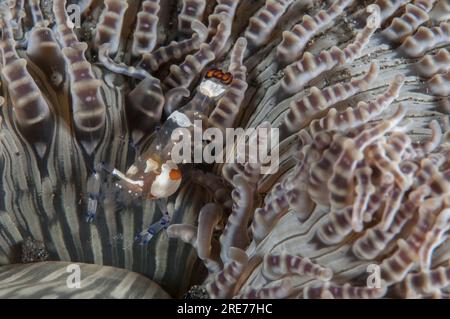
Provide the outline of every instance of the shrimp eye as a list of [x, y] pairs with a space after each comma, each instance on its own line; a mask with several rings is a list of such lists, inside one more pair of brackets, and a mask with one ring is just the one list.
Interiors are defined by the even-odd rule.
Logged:
[[176, 180], [180, 180], [182, 178], [182, 174], [180, 170], [178, 169], [172, 169], [169, 174], [170, 179], [176, 181]]
[[225, 73], [222, 77], [222, 79], [220, 80], [222, 80], [224, 84], [230, 84], [233, 78], [231, 74], [232, 73]]
[[215, 72], [217, 71], [216, 69], [213, 69], [209, 70], [206, 74], [206, 78], [211, 78], [213, 77]]
[[217, 70], [215, 71], [213, 76], [216, 78], [220, 79], [223, 75], [223, 72], [221, 70]]

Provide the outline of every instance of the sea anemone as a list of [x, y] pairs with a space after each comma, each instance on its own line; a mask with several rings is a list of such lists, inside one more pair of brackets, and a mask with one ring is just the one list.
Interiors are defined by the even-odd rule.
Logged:
[[[445, 132], [449, 129], [450, 51], [450, 4], [448, 0], [313, 1], [309, 0], [172, 0], [168, 1], [76, 0], [17, 0], [0, 3], [2, 98], [0, 142], [0, 297], [100, 297], [123, 298], [182, 297], [193, 285], [202, 285], [212, 298], [448, 298], [450, 293], [450, 136]], [[240, 163], [182, 165], [182, 184], [157, 194], [170, 195], [165, 201], [139, 196], [125, 179], [135, 175], [143, 158], [148, 160], [160, 135], [170, 133], [173, 113], [201, 109], [201, 121], [222, 131], [230, 127], [278, 128], [281, 143], [273, 146], [279, 154], [279, 168], [272, 174], [261, 174], [266, 158]], [[84, 284], [80, 289], [66, 288], [67, 269], [77, 264]], [[211, 99], [209, 87], [202, 87], [205, 78], [220, 77], [226, 90]], [[20, 264], [20, 247], [40, 249], [32, 263]], [[249, 147], [260, 141], [250, 137]]]

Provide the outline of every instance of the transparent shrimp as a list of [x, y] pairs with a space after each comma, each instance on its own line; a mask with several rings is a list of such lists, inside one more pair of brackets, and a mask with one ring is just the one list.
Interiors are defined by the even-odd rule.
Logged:
[[171, 152], [177, 143], [172, 138], [172, 133], [178, 128], [183, 128], [193, 132], [198, 123], [203, 123], [207, 121], [207, 117], [215, 103], [226, 90], [226, 84], [215, 78], [205, 78], [200, 85], [195, 95], [191, 101], [179, 110], [173, 112], [164, 123], [161, 127], [155, 139], [146, 152], [137, 159], [134, 164], [129, 167], [125, 174], [116, 169], [112, 170], [112, 174], [120, 180], [116, 184], [117, 188], [127, 191], [131, 196], [147, 199], [152, 199], [167, 198], [176, 192], [181, 184], [182, 174], [178, 166], [172, 159]]
[[89, 223], [95, 219], [100, 196], [100, 177], [99, 172], [106, 171], [119, 179], [115, 185], [119, 190], [132, 198], [148, 199], [155, 200], [161, 211], [166, 212], [161, 219], [135, 236], [135, 241], [145, 245], [157, 234], [168, 227], [170, 223], [170, 216], [166, 209], [166, 199], [176, 192], [181, 183], [182, 175], [177, 163], [172, 161], [171, 152], [176, 143], [172, 139], [172, 132], [178, 128], [188, 128], [192, 132], [200, 120], [202, 124], [206, 121], [211, 110], [226, 90], [228, 82], [224, 82], [228, 78], [222, 79], [228, 75], [221, 73], [221, 78], [213, 77], [205, 77], [192, 100], [182, 108], [172, 113], [158, 130], [155, 138], [150, 146], [128, 169], [125, 174], [115, 168], [109, 169], [103, 162], [97, 166], [93, 173], [87, 208], [87, 215], [86, 219]]

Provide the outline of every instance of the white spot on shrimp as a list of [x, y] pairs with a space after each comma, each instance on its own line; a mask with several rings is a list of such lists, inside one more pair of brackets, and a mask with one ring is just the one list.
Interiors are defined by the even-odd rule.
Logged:
[[221, 84], [208, 79], [208, 80], [203, 81], [200, 85], [199, 90], [202, 94], [208, 97], [213, 98], [218, 96], [225, 92], [226, 88]]
[[191, 120], [184, 114], [178, 111], [176, 111], [172, 113], [168, 119], [173, 121], [180, 127], [190, 127], [192, 124]]

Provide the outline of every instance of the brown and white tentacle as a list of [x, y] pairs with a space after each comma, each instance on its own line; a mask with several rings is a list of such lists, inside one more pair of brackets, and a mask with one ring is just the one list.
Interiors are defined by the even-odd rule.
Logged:
[[361, 51], [368, 42], [373, 33], [377, 30], [380, 24], [380, 11], [378, 5], [369, 5], [366, 11], [370, 14], [367, 20], [365, 28], [358, 33], [353, 41], [342, 50], [334, 46], [329, 50], [324, 50], [316, 56], [309, 52], [305, 52], [301, 60], [287, 66], [284, 70], [284, 76], [280, 82], [278, 94], [285, 95], [292, 95], [300, 90], [310, 81], [324, 72], [332, 69], [339, 65], [343, 65], [352, 61], [361, 53]]
[[290, 107], [279, 126], [280, 132], [280, 139], [282, 140], [286, 137], [299, 131], [307, 125], [324, 111], [334, 105], [351, 97], [357, 93], [368, 88], [368, 87], [375, 79], [378, 73], [377, 67], [375, 63], [372, 63], [369, 70], [366, 75], [358, 79], [353, 79], [347, 83], [338, 83], [332, 86], [320, 90], [316, 87], [311, 87], [310, 92], [308, 95], [301, 99], [291, 102]]
[[436, 0], [417, 0], [412, 3], [407, 4], [405, 7], [405, 12], [399, 17], [395, 17], [392, 21], [389, 27], [385, 29], [382, 33], [385, 37], [391, 41], [395, 42], [399, 42], [403, 41], [406, 37], [412, 35], [416, 31], [418, 27], [430, 19], [428, 13], [432, 8]]
[[47, 151], [51, 142], [54, 127], [51, 109], [42, 92], [30, 74], [27, 69], [27, 61], [19, 56], [15, 48], [16, 44], [13, 33], [11, 22], [13, 18], [10, 10], [6, 4], [0, 4], [0, 23], [2, 34], [0, 42], [0, 46], [2, 61], [2, 73], [5, 78], [12, 105], [14, 110], [14, 117], [20, 131], [29, 141], [34, 142], [35, 149], [40, 157], [43, 157]]
[[281, 18], [293, 1], [291, 0], [266, 0], [265, 4], [254, 16], [250, 18], [248, 27], [243, 33], [249, 44], [249, 52], [252, 52], [269, 40], [271, 35]]
[[194, 32], [191, 38], [179, 41], [173, 41], [166, 46], [162, 46], [150, 53], [150, 52], [143, 53], [138, 66], [146, 70], [151, 73], [159, 70], [164, 65], [171, 61], [177, 60], [190, 53], [200, 48], [200, 45], [206, 41], [208, 34], [208, 29], [199, 21], [196, 20], [192, 22], [191, 27]]
[[153, 50], [157, 42], [157, 27], [159, 19], [158, 17], [158, 13], [160, 9], [160, 0], [146, 0], [142, 2], [141, 9], [137, 15], [137, 20], [135, 29], [133, 33], [133, 37], [132, 52], [133, 56], [138, 57], [142, 56], [144, 54], [150, 54]]
[[114, 55], [116, 54], [119, 48], [123, 23], [125, 14], [128, 8], [128, 3], [124, 0], [105, 0], [105, 7], [100, 18], [99, 24], [97, 28], [94, 43], [94, 47], [97, 51], [103, 44], [108, 44], [109, 48], [109, 54]]
[[200, 22], [202, 20], [206, 6], [206, 0], [183, 0], [183, 5], [181, 11], [178, 16], [178, 32], [184, 35], [188, 35], [192, 33], [192, 29], [191, 26], [194, 21]]
[[76, 35], [73, 30], [68, 24], [68, 16], [65, 8], [66, 0], [62, 0], [53, 2], [53, 8], [55, 15], [57, 32], [59, 40], [63, 48], [62, 52], [66, 62], [69, 74], [74, 124], [79, 140], [88, 154], [92, 154], [104, 134], [106, 118], [106, 107], [101, 94], [100, 89], [102, 82], [96, 78], [93, 72], [91, 64], [87, 60], [85, 54], [88, 48], [86, 43], [79, 42]]
[[65, 67], [65, 63], [62, 51], [56, 39], [54, 32], [48, 26], [48, 21], [43, 18], [39, 0], [33, 0], [30, 4], [30, 8], [34, 26], [31, 30], [28, 38], [27, 49], [27, 55], [34, 64], [41, 69], [48, 78], [50, 82], [55, 88], [59, 87], [64, 81], [66, 77]]
[[337, 0], [332, 2], [329, 8], [325, 10], [321, 10], [313, 17], [307, 14], [302, 17], [302, 22], [293, 26], [290, 31], [284, 31], [282, 35], [284, 40], [277, 46], [277, 57], [283, 64], [289, 64], [300, 58], [308, 42], [317, 34], [321, 32], [335, 20], [349, 5], [353, 3], [353, 0]]
[[434, 47], [442, 46], [450, 44], [450, 24], [447, 22], [443, 22], [438, 26], [429, 28], [427, 27], [420, 27], [417, 32], [413, 35], [407, 37], [403, 42], [399, 48], [403, 53], [410, 57], [419, 57], [425, 54], [429, 50]]

